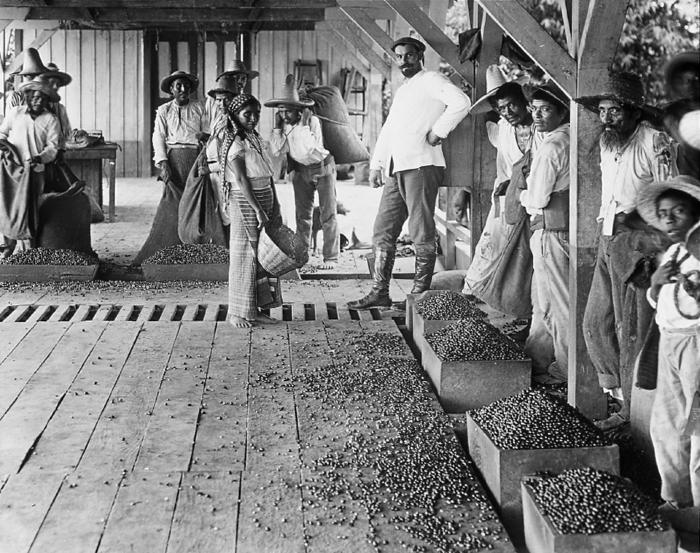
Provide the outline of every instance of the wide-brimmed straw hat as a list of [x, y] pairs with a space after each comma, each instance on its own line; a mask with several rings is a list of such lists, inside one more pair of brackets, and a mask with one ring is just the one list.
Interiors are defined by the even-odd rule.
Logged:
[[20, 75], [38, 75], [47, 72], [49, 69], [43, 64], [38, 51], [34, 48], [27, 48], [23, 53], [23, 63], [22, 68], [19, 72]]
[[160, 89], [164, 92], [170, 94], [170, 89], [173, 82], [178, 79], [184, 79], [189, 81], [193, 89], [196, 89], [199, 83], [198, 78], [194, 75], [191, 74], [184, 71], [178, 70], [163, 78], [160, 84]]
[[48, 83], [39, 76], [33, 79], [33, 80], [22, 83], [18, 88], [18, 92], [23, 93], [30, 91], [39, 91], [46, 95], [51, 102], [60, 102], [60, 97]]
[[59, 87], [64, 87], [72, 82], [72, 77], [67, 73], [60, 71], [57, 65], [53, 63], [49, 63], [47, 66], [48, 70], [40, 75], [43, 78], [54, 78], [58, 79], [59, 83]]
[[537, 99], [555, 102], [568, 111], [570, 104], [568, 96], [557, 86], [552, 81], [548, 81], [547, 83], [529, 88], [525, 90], [527, 98], [531, 101]]
[[277, 107], [286, 105], [296, 107], [300, 109], [306, 108], [314, 105], [314, 101], [306, 98], [300, 98], [299, 92], [293, 75], [290, 74], [286, 77], [282, 95], [267, 101], [263, 104], [267, 107]]
[[664, 75], [666, 82], [670, 82], [677, 71], [692, 68], [700, 71], [700, 51], [696, 50], [694, 51], [687, 51], [679, 53], [670, 58], [664, 67]]
[[236, 74], [244, 74], [248, 75], [249, 80], [256, 78], [259, 74], [259, 72], [252, 70], [248, 70], [244, 62], [235, 58], [234, 60], [231, 60], [227, 69], [217, 76], [217, 80], [224, 76], [232, 76]]
[[574, 100], [593, 112], [598, 113], [598, 105], [601, 100], [612, 100], [622, 104], [627, 104], [640, 109], [649, 109], [645, 102], [644, 88], [642, 80], [640, 76], [635, 73], [614, 71], [609, 70], [607, 78], [603, 84], [601, 90], [598, 94], [576, 98]]
[[217, 93], [230, 93], [234, 95], [239, 95], [242, 91], [232, 74], [222, 74], [217, 80], [215, 86], [206, 93], [211, 97], [215, 98]]
[[472, 105], [470, 113], [485, 113], [493, 109], [489, 99], [495, 96], [503, 86], [510, 82], [517, 85], [521, 85], [527, 80], [527, 76], [522, 76], [513, 81], [508, 81], [506, 77], [498, 66], [494, 64], [489, 66], [486, 71], [486, 86], [487, 92]]
[[658, 229], [665, 230], [660, 219], [658, 218], [656, 201], [659, 195], [668, 190], [675, 190], [683, 192], [696, 199], [700, 202], [700, 181], [688, 175], [679, 175], [668, 180], [653, 183], [642, 188], [637, 194], [636, 207], [639, 214], [646, 222]]

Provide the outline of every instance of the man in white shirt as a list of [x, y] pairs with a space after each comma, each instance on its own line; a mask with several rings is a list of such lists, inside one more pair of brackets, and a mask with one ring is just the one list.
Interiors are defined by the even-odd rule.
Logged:
[[[527, 188], [519, 194], [520, 202], [530, 216], [530, 246], [533, 257], [533, 318], [539, 313], [549, 335], [545, 336], [532, 330], [526, 341], [525, 350], [533, 360], [533, 379], [545, 383], [566, 382], [568, 362], [569, 286], [569, 246], [568, 233], [569, 211], [569, 153], [570, 143], [568, 98], [553, 84], [549, 84], [535, 88], [531, 94], [530, 108], [537, 137], [533, 142], [530, 172], [526, 179]], [[542, 351], [550, 350], [553, 344], [554, 351], [553, 362], [536, 366], [535, 362]]]
[[598, 374], [599, 384], [622, 404], [621, 411], [598, 423], [600, 428], [609, 429], [628, 421], [634, 364], [653, 313], [644, 298], [654, 258], [667, 246], [663, 234], [643, 222], [636, 211], [636, 202], [639, 191], [657, 181], [663, 181], [677, 173], [675, 159], [666, 134], [653, 128], [645, 119], [646, 110], [641, 77], [630, 73], [610, 72], [600, 94], [576, 100], [598, 114], [603, 125], [600, 142], [602, 193], [598, 219], [601, 229], [596, 265], [583, 321], [585, 339], [589, 355]]
[[47, 110], [49, 102], [58, 102], [57, 94], [42, 80], [34, 80], [22, 84], [18, 90], [25, 95], [25, 103], [10, 110], [0, 125], [0, 138], [8, 141], [16, 150], [25, 167], [31, 167], [28, 180], [29, 191], [16, 190], [18, 196], [22, 195], [29, 198], [26, 207], [29, 213], [9, 213], [10, 220], [0, 221], [4, 236], [2, 258], [7, 257], [13, 253], [18, 240], [22, 240], [25, 249], [33, 246], [32, 241], [38, 228], [38, 196], [43, 193], [45, 181], [44, 177], [45, 165], [55, 160], [58, 151], [60, 139], [60, 128], [57, 118]]
[[430, 288], [436, 256], [434, 211], [438, 188], [443, 179], [446, 164], [440, 144], [468, 113], [471, 104], [469, 98], [443, 75], [438, 72], [423, 70], [424, 44], [412, 37], [403, 37], [394, 42], [392, 49], [400, 69], [406, 80], [397, 90], [387, 118], [380, 132], [370, 163], [370, 182], [373, 187], [382, 186], [386, 181], [373, 231], [374, 265], [374, 282], [372, 290], [363, 298], [347, 303], [351, 309], [367, 309], [373, 307], [391, 307], [389, 285], [392, 274], [397, 239], [407, 218], [416, 253], [416, 265], [412, 293], [420, 293]]
[[288, 170], [293, 171], [293, 184], [295, 200], [296, 224], [296, 232], [309, 247], [311, 237], [313, 216], [314, 194], [318, 190], [321, 224], [323, 235], [323, 263], [317, 268], [324, 269], [334, 269], [337, 265], [339, 254], [339, 235], [337, 222], [336, 177], [336, 165], [333, 157], [324, 146], [321, 125], [319, 119], [310, 113], [309, 108], [314, 104], [313, 100], [300, 98], [292, 75], [288, 75], [282, 96], [265, 102], [265, 106], [279, 108], [270, 142], [273, 156], [288, 154]]

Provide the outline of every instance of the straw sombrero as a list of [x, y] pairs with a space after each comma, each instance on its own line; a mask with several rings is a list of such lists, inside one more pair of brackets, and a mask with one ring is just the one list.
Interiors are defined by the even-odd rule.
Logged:
[[679, 53], [670, 58], [664, 67], [664, 77], [667, 83], [671, 81], [675, 73], [681, 70], [692, 69], [694, 68], [696, 71], [700, 71], [700, 51], [696, 50], [694, 51], [688, 51]]
[[668, 190], [676, 190], [683, 192], [700, 201], [700, 181], [688, 175], [680, 175], [665, 181], [656, 182], [642, 188], [637, 195], [636, 206], [638, 212], [645, 221], [656, 228], [662, 230], [666, 230], [657, 216], [656, 200], [660, 194]]
[[163, 78], [160, 84], [160, 88], [164, 93], [170, 94], [170, 89], [173, 82], [178, 79], [184, 79], [189, 81], [193, 89], [196, 89], [199, 83], [198, 79], [195, 75], [179, 70], [178, 70]]
[[17, 90], [23, 94], [29, 91], [38, 91], [46, 95], [51, 102], [59, 102], [60, 98], [56, 92], [48, 84], [48, 83], [39, 76], [30, 81], [25, 82], [20, 85]]
[[470, 113], [485, 113], [493, 109], [489, 100], [490, 98], [494, 97], [503, 86], [510, 82], [520, 85], [527, 81], [527, 76], [522, 76], [512, 81], [508, 81], [498, 65], [489, 65], [486, 71], [486, 86], [487, 92], [472, 105]]
[[598, 114], [598, 105], [601, 100], [612, 100], [624, 104], [628, 104], [640, 109], [646, 110], [652, 108], [645, 103], [644, 86], [640, 76], [633, 73], [613, 71], [609, 70], [607, 78], [603, 84], [601, 92], [595, 95], [579, 97], [573, 100], [581, 104], [586, 108]]
[[293, 75], [290, 74], [286, 77], [282, 95], [267, 101], [263, 104], [267, 107], [292, 106], [301, 109], [313, 106], [314, 102], [313, 100], [304, 98], [305, 99], [300, 98], [299, 92], [296, 86], [295, 80]]
[[230, 93], [234, 95], [239, 95], [242, 91], [232, 74], [222, 74], [217, 80], [215, 86], [207, 92], [208, 96], [215, 98], [217, 93], [221, 94], [224, 93]]
[[50, 78], [54, 78], [58, 79], [60, 88], [66, 86], [72, 82], [72, 77], [67, 73], [60, 71], [57, 65], [53, 63], [49, 63], [47, 66], [48, 70], [40, 75], [41, 77], [46, 79]]
[[244, 74], [248, 75], [249, 80], [256, 78], [259, 74], [259, 72], [252, 70], [248, 70], [244, 62], [237, 59], [233, 59], [229, 64], [227, 69], [217, 76], [217, 81], [225, 76], [232, 76], [236, 74]]
[[19, 72], [19, 75], [30, 76], [34, 75], [35, 76], [50, 71], [43, 63], [38, 52], [35, 48], [27, 48], [23, 53], [23, 63], [22, 68]]
[[567, 110], [569, 109], [569, 98], [562, 90], [551, 81], [548, 81], [547, 83], [529, 88], [526, 91], [526, 95], [529, 100], [537, 99], [554, 101]]

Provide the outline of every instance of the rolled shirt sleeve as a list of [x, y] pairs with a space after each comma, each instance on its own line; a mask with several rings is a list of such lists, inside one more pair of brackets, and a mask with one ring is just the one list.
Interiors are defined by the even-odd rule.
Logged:
[[164, 110], [160, 108], [156, 112], [154, 129], [152, 137], [152, 143], [154, 151], [154, 162], [157, 166], [161, 161], [167, 161], [166, 136], [167, 138], [167, 124]]
[[441, 138], [446, 138], [449, 134], [469, 112], [472, 104], [466, 94], [441, 74], [436, 74], [436, 79], [439, 79], [439, 84], [435, 90], [436, 93], [435, 98], [439, 100], [445, 104], [445, 110], [433, 125], [432, 129], [435, 134]]

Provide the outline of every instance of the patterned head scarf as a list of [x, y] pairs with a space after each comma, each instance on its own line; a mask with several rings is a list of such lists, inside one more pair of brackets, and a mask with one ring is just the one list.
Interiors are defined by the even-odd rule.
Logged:
[[259, 100], [250, 94], [242, 93], [233, 98], [227, 106], [227, 110], [226, 125], [224, 131], [224, 136], [218, 153], [220, 166], [224, 168], [229, 149], [238, 135], [243, 138], [250, 137], [257, 137], [257, 131], [248, 132], [238, 123], [237, 118], [238, 113], [245, 107], [249, 105], [253, 105], [259, 108], [261, 107]]

